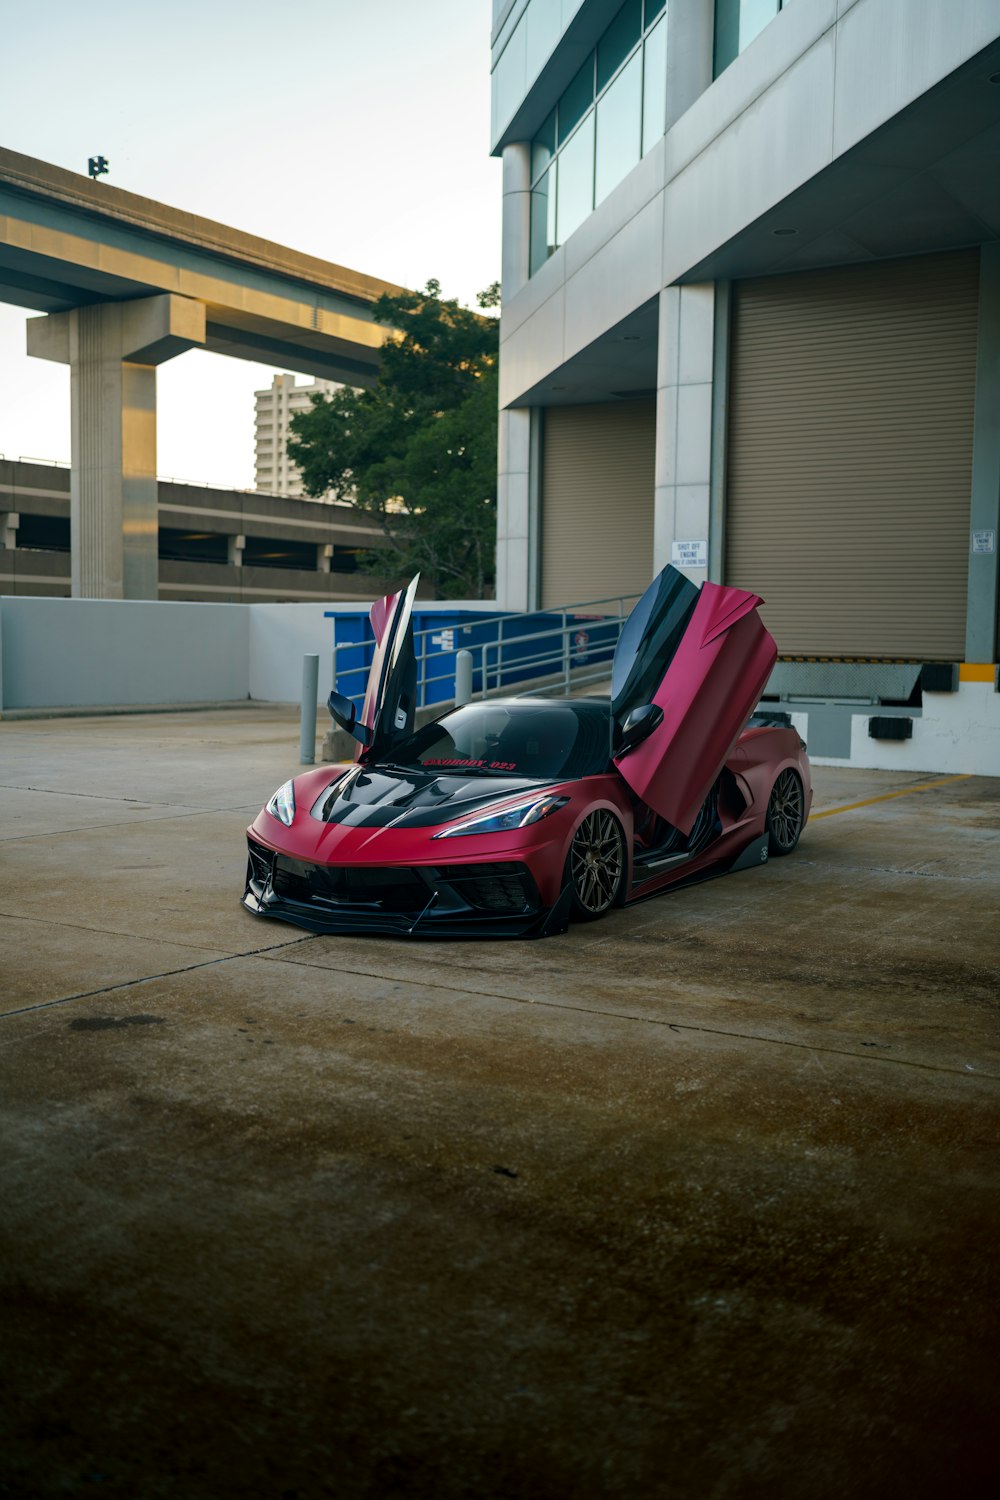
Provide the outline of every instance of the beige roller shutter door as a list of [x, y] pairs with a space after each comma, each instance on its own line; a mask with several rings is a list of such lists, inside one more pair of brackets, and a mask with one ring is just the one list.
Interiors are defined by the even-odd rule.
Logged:
[[545, 413], [542, 472], [542, 606], [549, 607], [611, 596], [642, 594], [652, 577], [655, 434], [655, 401], [645, 400], [547, 409]]
[[964, 654], [978, 295], [978, 252], [972, 250], [742, 282], [734, 286], [727, 463], [725, 581], [760, 592], [767, 600], [763, 613], [783, 655], [958, 660]]

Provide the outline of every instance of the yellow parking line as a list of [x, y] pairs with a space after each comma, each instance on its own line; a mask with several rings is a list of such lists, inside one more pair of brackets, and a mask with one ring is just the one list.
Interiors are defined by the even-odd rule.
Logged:
[[809, 821], [869, 806], [879, 802], [942, 786], [964, 779], [970, 779], [971, 773], [947, 777], [888, 793], [854, 803], [810, 814]]

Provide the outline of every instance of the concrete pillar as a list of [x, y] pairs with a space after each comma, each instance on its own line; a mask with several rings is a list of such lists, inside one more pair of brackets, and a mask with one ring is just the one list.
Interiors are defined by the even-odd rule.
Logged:
[[731, 281], [720, 280], [715, 283], [714, 308], [713, 364], [709, 545], [709, 580], [718, 583], [724, 582], [725, 556], [725, 518], [728, 433], [728, 406], [731, 317]]
[[539, 440], [540, 414], [530, 409], [510, 409], [499, 412], [498, 469], [497, 564], [496, 599], [500, 608], [525, 611], [538, 608], [539, 578], [538, 574], [539, 544]]
[[243, 567], [243, 555], [246, 543], [245, 535], [239, 534], [227, 537], [227, 562], [230, 566]]
[[981, 253], [976, 383], [965, 662], [983, 664], [996, 662], [998, 649], [998, 603], [1000, 599], [1000, 244], [995, 242], [982, 246]]
[[317, 544], [317, 572], [328, 574], [331, 572], [333, 553], [333, 544]]
[[16, 546], [20, 517], [18, 512], [10, 511], [0, 512], [0, 549], [14, 550]]
[[530, 147], [528, 143], [518, 142], [504, 147], [502, 159], [502, 242], [501, 277], [502, 296], [504, 303], [526, 284], [529, 278], [530, 232]]
[[[496, 600], [501, 607], [524, 611], [537, 607], [537, 541], [532, 535], [534, 516], [537, 506], [537, 484], [533, 495], [532, 468], [533, 431], [538, 429], [529, 409], [500, 411], [498, 441], [498, 504]], [[502, 299], [506, 303], [529, 280], [530, 234], [530, 145], [521, 141], [503, 148], [502, 253]]]
[[697, 584], [707, 578], [712, 464], [714, 287], [711, 283], [667, 288], [660, 292], [653, 554], [653, 575], [672, 561]]
[[71, 365], [71, 513], [72, 591], [74, 597], [155, 599], [158, 593], [155, 365], [205, 341], [205, 307], [192, 299], [166, 294], [130, 302], [97, 304], [27, 320], [27, 353]]

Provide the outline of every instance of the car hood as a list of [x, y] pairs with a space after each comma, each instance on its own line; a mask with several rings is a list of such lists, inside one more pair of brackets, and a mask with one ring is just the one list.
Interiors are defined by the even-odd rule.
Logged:
[[311, 807], [311, 816], [320, 822], [361, 828], [428, 827], [440, 825], [476, 812], [497, 803], [507, 802], [556, 784], [550, 779], [541, 780], [503, 776], [473, 776], [402, 767], [364, 765], [353, 767], [320, 794]]

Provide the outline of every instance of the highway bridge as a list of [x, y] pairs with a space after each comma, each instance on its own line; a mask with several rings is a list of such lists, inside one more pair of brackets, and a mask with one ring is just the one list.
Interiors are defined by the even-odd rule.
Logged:
[[0, 149], [0, 300], [45, 314], [28, 322], [28, 354], [70, 364], [72, 420], [72, 592], [77, 597], [157, 598], [156, 366], [193, 347], [363, 386], [374, 382], [387, 330], [373, 321], [372, 308], [379, 296], [402, 288], [14, 152]]

